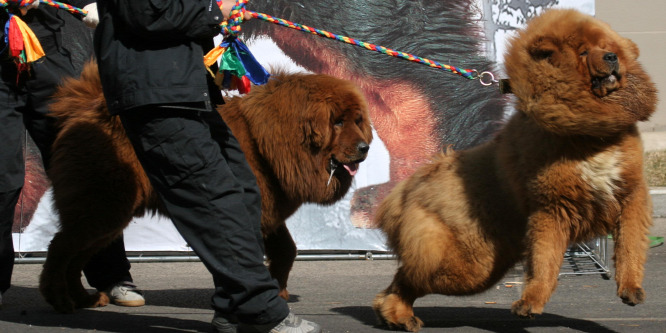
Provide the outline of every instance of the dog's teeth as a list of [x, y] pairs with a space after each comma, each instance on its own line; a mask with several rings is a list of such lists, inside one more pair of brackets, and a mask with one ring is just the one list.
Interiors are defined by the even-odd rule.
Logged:
[[332, 179], [334, 172], [336, 168], [336, 167], [337, 166], [333, 165], [332, 164], [330, 174], [327, 184], [327, 186], [331, 184], [330, 183]]

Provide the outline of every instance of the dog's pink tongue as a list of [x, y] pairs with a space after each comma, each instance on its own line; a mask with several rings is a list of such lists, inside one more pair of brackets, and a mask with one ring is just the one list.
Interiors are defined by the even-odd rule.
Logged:
[[352, 177], [353, 176], [357, 173], [359, 164], [357, 163], [355, 164], [350, 164], [352, 165], [345, 164], [344, 167], [349, 173]]

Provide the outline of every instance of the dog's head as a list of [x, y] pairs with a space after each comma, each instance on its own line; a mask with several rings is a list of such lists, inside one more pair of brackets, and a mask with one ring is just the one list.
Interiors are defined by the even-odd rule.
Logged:
[[336, 189], [344, 195], [351, 184], [352, 178], [357, 172], [360, 163], [366, 159], [373, 136], [366, 100], [357, 88], [349, 81], [337, 79], [327, 75], [311, 75], [309, 83], [308, 103], [305, 120], [302, 124], [304, 148], [316, 155], [320, 156], [318, 168], [325, 171], [328, 176], [325, 185]]
[[243, 100], [244, 113], [250, 127], [250, 131], [261, 155], [270, 166], [286, 195], [301, 201], [323, 204], [330, 204], [340, 199], [347, 193], [356, 174], [360, 163], [366, 159], [373, 136], [366, 100], [355, 85], [349, 81], [322, 74], [288, 73], [282, 69], [271, 69], [273, 73], [268, 83], [254, 88]]
[[638, 121], [646, 120], [654, 111], [656, 103], [656, 91], [653, 83], [637, 61], [639, 53], [638, 47], [630, 40], [620, 36], [606, 24], [592, 17], [570, 9], [552, 9], [530, 21], [510, 42], [510, 46], [505, 58], [506, 71], [510, 78], [512, 91], [518, 98], [518, 109], [531, 116], [545, 128], [560, 134], [578, 134], [607, 135], [621, 130]]

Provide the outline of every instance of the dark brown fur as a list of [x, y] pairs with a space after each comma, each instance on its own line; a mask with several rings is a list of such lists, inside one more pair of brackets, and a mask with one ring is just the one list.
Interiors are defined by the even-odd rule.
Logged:
[[[495, 284], [519, 259], [525, 262], [525, 287], [521, 298], [512, 304], [512, 312], [522, 318], [540, 314], [555, 288], [564, 253], [570, 243], [612, 234], [614, 239], [617, 292], [625, 304], [634, 305], [644, 301], [646, 295], [641, 287], [648, 243], [647, 235], [651, 222], [651, 202], [643, 176], [642, 145], [636, 123], [647, 119], [655, 111], [656, 97], [655, 86], [636, 60], [639, 51], [634, 43], [620, 36], [603, 23], [573, 10], [551, 10], [533, 20], [511, 42], [505, 63], [517, 101], [516, 112], [493, 141], [468, 150], [441, 153], [395, 188], [378, 209], [377, 220], [401, 263], [391, 285], [376, 297], [373, 306], [379, 318], [390, 326], [417, 332], [424, 323], [413, 314], [413, 301], [428, 294], [466, 295], [482, 292]], [[611, 53], [618, 58], [613, 64]]]
[[[254, 87], [247, 96], [233, 98], [218, 110], [237, 138], [257, 178], [262, 197], [262, 228], [270, 271], [280, 284], [282, 297], [288, 298], [287, 280], [297, 249], [284, 221], [304, 203], [332, 204], [342, 198], [350, 187], [353, 176], [351, 172], [366, 158], [372, 135], [365, 99], [352, 83], [326, 75], [276, 73], [266, 85]], [[103, 294], [89, 295], [81, 285], [80, 271], [91, 256], [121, 234], [132, 218], [148, 211], [160, 212], [157, 197], [140, 165], [117, 117], [110, 117], [106, 108], [96, 65], [91, 63], [85, 68], [80, 80], [70, 80], [59, 90], [52, 108], [53, 115], [60, 119], [61, 129], [54, 145], [51, 166], [48, 173], [52, 181], [55, 206], [60, 216], [60, 230], [51, 242], [40, 280], [40, 290], [47, 301], [58, 311], [71, 312], [75, 308], [104, 305], [109, 302]], [[328, 185], [332, 160], [336, 166], [334, 176]]]

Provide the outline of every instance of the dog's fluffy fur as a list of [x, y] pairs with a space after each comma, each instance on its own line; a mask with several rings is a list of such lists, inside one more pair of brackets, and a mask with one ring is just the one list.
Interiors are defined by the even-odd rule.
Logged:
[[[277, 72], [266, 85], [254, 87], [248, 95], [231, 99], [218, 110], [238, 140], [257, 178], [262, 198], [262, 229], [270, 271], [280, 284], [282, 297], [289, 298], [286, 290], [288, 275], [296, 255], [296, 248], [284, 221], [304, 203], [332, 204], [342, 198], [350, 187], [359, 163], [365, 159], [372, 139], [371, 126], [365, 99], [352, 83], [325, 75], [305, 74], [289, 74]], [[82, 268], [92, 255], [120, 235], [133, 217], [160, 210], [158, 199], [149, 182], [118, 119], [108, 115], [96, 65], [92, 63], [85, 68], [80, 80], [71, 79], [57, 92], [51, 113], [58, 118], [61, 128], [53, 148], [53, 155], [48, 174], [52, 181], [55, 206], [60, 216], [60, 230], [51, 242], [40, 280], [40, 292], [57, 311], [70, 312], [75, 308], [105, 305], [108, 301], [104, 294], [89, 295], [81, 285], [80, 274]]]
[[532, 20], [512, 41], [504, 62], [517, 100], [515, 113], [493, 141], [468, 150], [441, 153], [394, 189], [378, 209], [377, 220], [401, 264], [390, 286], [376, 296], [373, 306], [380, 320], [391, 326], [417, 332], [424, 323], [413, 314], [413, 301], [427, 294], [468, 295], [483, 291], [494, 285], [515, 264], [524, 258], [526, 284], [521, 298], [512, 304], [512, 312], [522, 318], [540, 314], [556, 286], [563, 255], [569, 244], [611, 234], [614, 238], [617, 293], [624, 303], [635, 305], [644, 301], [645, 294], [641, 286], [648, 242], [647, 235], [651, 221], [651, 203], [642, 168], [642, 145], [636, 123], [647, 119], [655, 110], [656, 88], [637, 61], [638, 49], [634, 43], [620, 36], [604, 23], [573, 10], [551, 10]]

